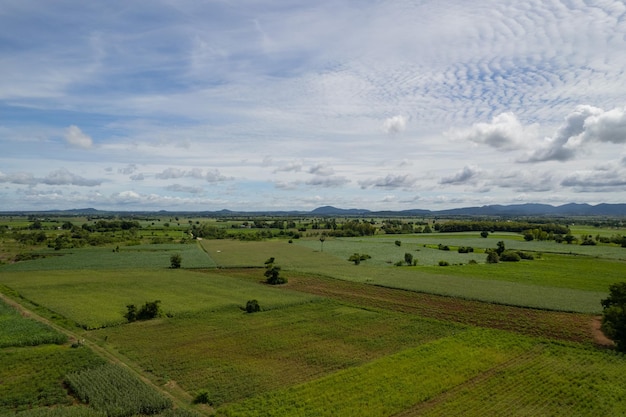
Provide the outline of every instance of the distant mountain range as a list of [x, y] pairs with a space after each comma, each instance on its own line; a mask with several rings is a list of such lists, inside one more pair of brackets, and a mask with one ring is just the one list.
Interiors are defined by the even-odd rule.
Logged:
[[[145, 211], [123, 212], [130, 214], [153, 214], [168, 215], [190, 213], [207, 216], [268, 215], [277, 216], [286, 215], [341, 216], [457, 216], [473, 216], [529, 217], [542, 216], [564, 217], [579, 216], [593, 216], [626, 217], [626, 204], [601, 204], [595, 205], [571, 203], [559, 206], [554, 206], [546, 204], [538, 204], [529, 203], [513, 205], [490, 205], [433, 211], [431, 210], [415, 209], [396, 211], [373, 211], [365, 209], [343, 209], [330, 206], [323, 206], [310, 211], [233, 211], [224, 209], [219, 211]], [[89, 215], [93, 216], [120, 213], [115, 211], [105, 211], [92, 208], [82, 209], [38, 211], [24, 211], [0, 212], [0, 214], [40, 214], [45, 213], [61, 215]]]

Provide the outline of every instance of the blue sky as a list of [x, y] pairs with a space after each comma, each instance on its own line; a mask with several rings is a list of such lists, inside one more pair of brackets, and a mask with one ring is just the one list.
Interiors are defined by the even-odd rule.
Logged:
[[105, 2], [1, 0], [0, 15], [0, 211], [62, 209], [91, 207], [108, 210], [309, 210], [323, 205], [377, 210], [438, 209], [489, 204], [546, 203], [625, 203], [626, 195], [626, 7], [622, 1], [323, 1], [109, 1]]

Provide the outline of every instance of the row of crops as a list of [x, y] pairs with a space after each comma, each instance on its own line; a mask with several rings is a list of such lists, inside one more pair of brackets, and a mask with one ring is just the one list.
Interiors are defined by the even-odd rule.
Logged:
[[[12, 307], [0, 300], [0, 376], [0, 415], [16, 415], [20, 417], [126, 417], [139, 414], [150, 415], [162, 413], [162, 417], [191, 417], [192, 413], [172, 409], [172, 401], [141, 380], [127, 369], [106, 362], [86, 347], [78, 343], [69, 344], [67, 336], [38, 321], [24, 317]], [[69, 406], [75, 403], [77, 398], [84, 406]], [[71, 390], [65, 390], [63, 383]]]

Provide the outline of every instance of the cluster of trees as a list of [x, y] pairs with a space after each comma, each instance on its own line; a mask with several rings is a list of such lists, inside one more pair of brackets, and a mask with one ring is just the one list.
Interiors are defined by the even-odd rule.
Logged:
[[471, 231], [512, 232], [520, 233], [528, 230], [539, 229], [548, 233], [565, 235], [569, 232], [569, 227], [553, 223], [538, 224], [518, 221], [451, 221], [449, 222], [439, 223], [435, 224], [435, 230], [442, 233], [465, 232]]
[[344, 223], [339, 226], [335, 230], [331, 230], [327, 232], [328, 236], [341, 237], [350, 237], [367, 236], [371, 236], [375, 234], [377, 229], [371, 221], [362, 220], [356, 219], [350, 219]]
[[491, 248], [486, 250], [487, 255], [486, 262], [491, 264], [501, 262], [518, 262], [523, 259], [528, 260], [533, 260], [534, 256], [530, 254], [523, 251], [509, 250], [506, 249], [504, 241], [499, 241], [495, 249]]
[[132, 322], [140, 320], [147, 320], [159, 317], [161, 316], [160, 300], [156, 300], [151, 302], [147, 302], [138, 310], [135, 304], [131, 304], [127, 305], [127, 312], [124, 316], [128, 322]]
[[367, 254], [363, 254], [355, 253], [349, 257], [348, 260], [348, 261], [352, 262], [356, 265], [358, 265], [363, 261], [371, 258], [371, 256]]
[[405, 222], [401, 220], [397, 219], [391, 219], [387, 220], [384, 220], [380, 230], [384, 231], [387, 234], [396, 234], [419, 233], [430, 233], [433, 231], [428, 224], [429, 223], [423, 222], [416, 223], [412, 222]]

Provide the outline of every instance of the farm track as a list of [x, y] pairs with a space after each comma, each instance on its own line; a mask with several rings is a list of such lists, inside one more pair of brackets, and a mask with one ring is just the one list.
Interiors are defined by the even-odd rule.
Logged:
[[594, 321], [598, 319], [586, 314], [558, 312], [516, 307], [421, 293], [410, 291], [357, 283], [316, 276], [300, 275], [290, 277], [286, 287], [292, 290], [318, 295], [361, 306], [377, 308], [414, 314], [424, 317], [470, 325], [511, 331], [530, 336], [606, 346], [606, 340], [601, 340], [594, 336]]
[[[0, 300], [16, 309], [22, 316], [38, 321], [47, 325], [57, 331], [67, 336], [72, 343], [80, 341], [80, 343], [92, 350], [95, 353], [109, 362], [115, 364], [122, 366], [127, 369], [135, 375], [141, 380], [171, 400], [176, 408], [180, 408], [187, 409], [190, 401], [189, 395], [177, 386], [173, 381], [169, 381], [167, 385], [171, 390], [166, 390], [152, 381], [141, 372], [140, 367], [117, 352], [114, 353], [95, 343], [64, 327], [58, 325], [52, 321], [39, 315], [13, 299], [0, 292]], [[177, 391], [176, 396], [170, 391]], [[213, 410], [207, 410], [208, 414]]]

